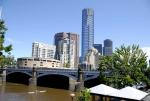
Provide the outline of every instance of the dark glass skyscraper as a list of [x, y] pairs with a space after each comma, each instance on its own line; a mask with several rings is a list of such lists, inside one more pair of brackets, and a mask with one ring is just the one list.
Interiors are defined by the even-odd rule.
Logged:
[[94, 44], [94, 49], [95, 47], [102, 56], [102, 44]]
[[113, 51], [113, 42], [109, 39], [107, 39], [105, 40], [104, 41], [103, 54], [104, 56], [108, 56], [112, 55]]
[[82, 10], [82, 58], [84, 58], [90, 48], [92, 48], [94, 43], [94, 13], [93, 9], [89, 8], [86, 8]]

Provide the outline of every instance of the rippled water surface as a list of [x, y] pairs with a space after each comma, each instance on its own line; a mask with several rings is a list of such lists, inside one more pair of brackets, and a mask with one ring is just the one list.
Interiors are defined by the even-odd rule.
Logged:
[[36, 87], [38, 88], [33, 87], [20, 84], [10, 83], [6, 83], [6, 85], [0, 85], [0, 101], [71, 101], [71, 99], [70, 94], [73, 92], [66, 90], [58, 89], [43, 87]]

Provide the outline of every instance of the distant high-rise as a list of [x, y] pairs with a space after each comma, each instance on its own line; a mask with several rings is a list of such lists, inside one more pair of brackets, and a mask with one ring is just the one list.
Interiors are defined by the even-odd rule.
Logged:
[[94, 44], [94, 46], [93, 44], [94, 48], [96, 48], [101, 55], [102, 55], [102, 44]]
[[94, 13], [93, 9], [89, 8], [86, 8], [82, 10], [82, 54], [81, 54], [83, 59], [84, 59], [86, 54], [87, 54], [88, 50], [92, 48], [94, 43]]
[[32, 45], [32, 57], [41, 58], [50, 58], [54, 59], [56, 48], [56, 46], [54, 45], [50, 45], [43, 43], [37, 42], [33, 42]]
[[[74, 33], [68, 33], [63, 32], [59, 33], [56, 33], [55, 36], [56, 54], [55, 58], [59, 60], [60, 60], [64, 67], [66, 66], [67, 67], [77, 67], [79, 63], [79, 35], [78, 35]], [[68, 66], [65, 65], [68, 64]]]
[[104, 41], [103, 54], [104, 56], [108, 56], [112, 55], [113, 51], [113, 42], [109, 39], [107, 39], [105, 40]]

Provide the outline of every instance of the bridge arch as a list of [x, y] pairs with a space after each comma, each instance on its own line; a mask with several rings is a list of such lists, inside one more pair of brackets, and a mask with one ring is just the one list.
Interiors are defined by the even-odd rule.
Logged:
[[43, 76], [52, 75], [58, 75], [63, 76], [74, 79], [75, 80], [79, 79], [74, 76], [70, 75], [66, 73], [41, 73], [43, 74], [38, 74], [37, 78], [39, 78]]
[[94, 75], [89, 77], [86, 77], [84, 81], [87, 81], [93, 79], [98, 78], [99, 74]]
[[101, 83], [100, 79], [97, 77], [100, 75], [95, 75], [91, 77], [90, 77], [86, 79], [85, 78], [84, 85], [87, 89], [88, 88], [98, 85]]
[[12, 72], [8, 72], [7, 71], [6, 76], [13, 73], [20, 73], [25, 74], [32, 77], [32, 73], [30, 73], [23, 71], [10, 71]]
[[29, 78], [33, 77], [31, 75], [31, 74], [24, 72], [11, 72], [7, 74], [6, 77], [6, 81], [8, 82], [19, 83], [29, 85]]
[[42, 74], [37, 77], [37, 85], [40, 86], [49, 87], [53, 88], [66, 89], [68, 90], [69, 88], [69, 82], [70, 78], [72, 78], [77, 79], [74, 77], [69, 75], [63, 74], [51, 73], [47, 73], [49, 74]]

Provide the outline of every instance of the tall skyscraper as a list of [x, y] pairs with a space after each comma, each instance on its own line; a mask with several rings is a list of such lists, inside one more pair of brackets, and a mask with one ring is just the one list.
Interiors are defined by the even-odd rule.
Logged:
[[[62, 32], [60, 33], [56, 33], [55, 36], [56, 54], [56, 59], [60, 60], [64, 67], [69, 67], [73, 68], [78, 66], [79, 60], [79, 35], [78, 35], [74, 33], [68, 33]], [[65, 65], [68, 64], [68, 66]]]
[[94, 49], [95, 47], [102, 56], [102, 44], [94, 44]]
[[112, 55], [113, 51], [113, 42], [109, 39], [107, 39], [105, 40], [104, 41], [103, 54], [104, 56], [108, 56]]
[[89, 8], [86, 8], [82, 10], [82, 57], [84, 60], [86, 53], [87, 55], [88, 50], [92, 48], [94, 43], [94, 13], [93, 9]]
[[43, 58], [53, 58], [54, 59], [55, 54], [56, 50], [56, 46], [54, 45], [50, 45], [38, 42], [33, 42], [32, 45], [32, 57]]

